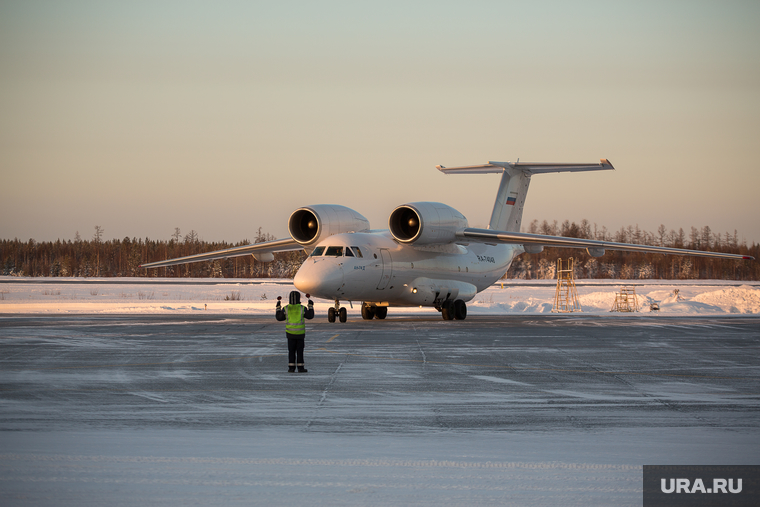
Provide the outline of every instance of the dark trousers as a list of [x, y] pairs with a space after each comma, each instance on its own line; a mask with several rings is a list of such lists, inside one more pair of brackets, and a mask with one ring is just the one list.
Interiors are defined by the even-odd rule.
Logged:
[[302, 366], [304, 363], [303, 355], [305, 342], [305, 335], [297, 335], [286, 333], [288, 341], [289, 360], [289, 364], [293, 365], [297, 364]]

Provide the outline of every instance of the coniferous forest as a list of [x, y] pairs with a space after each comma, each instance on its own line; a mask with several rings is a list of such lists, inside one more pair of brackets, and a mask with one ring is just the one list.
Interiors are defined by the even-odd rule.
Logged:
[[[236, 243], [202, 241], [194, 230], [183, 236], [178, 228], [168, 241], [126, 237], [121, 240], [102, 240], [104, 229], [96, 225], [92, 239], [82, 239], [77, 232], [75, 240], [47, 242], [12, 240], [0, 240], [0, 273], [4, 275], [35, 277], [43, 276], [62, 277], [202, 277], [247, 278], [292, 278], [306, 257], [305, 252], [285, 252], [276, 254], [273, 263], [260, 263], [249, 256], [148, 270], [138, 268], [140, 264], [234, 247], [251, 243], [246, 239]], [[575, 278], [644, 279], [703, 279], [760, 280], [760, 261], [729, 260], [655, 254], [607, 251], [601, 258], [592, 258], [580, 249], [547, 248], [541, 254], [524, 254], [517, 257], [507, 273], [507, 278], [526, 279], [550, 279], [555, 277], [557, 259], [575, 258]], [[741, 242], [737, 232], [715, 233], [709, 227], [673, 230], [668, 230], [662, 224], [655, 233], [642, 230], [637, 226], [627, 226], [614, 233], [583, 220], [578, 224], [569, 221], [548, 223], [534, 220], [522, 231], [550, 235], [743, 254], [760, 259], [760, 244]], [[254, 242], [276, 239], [259, 229]]]

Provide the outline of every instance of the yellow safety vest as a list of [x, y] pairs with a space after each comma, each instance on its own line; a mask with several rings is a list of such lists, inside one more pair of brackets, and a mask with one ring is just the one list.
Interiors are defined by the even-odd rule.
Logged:
[[290, 304], [285, 307], [287, 313], [286, 332], [292, 334], [301, 335], [305, 335], [305, 325], [304, 314], [305, 310], [303, 306], [299, 304], [295, 305], [290, 305]]

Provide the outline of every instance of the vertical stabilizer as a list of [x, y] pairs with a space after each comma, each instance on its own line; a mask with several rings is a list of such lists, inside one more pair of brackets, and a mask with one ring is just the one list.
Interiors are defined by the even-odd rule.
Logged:
[[520, 232], [523, 210], [532, 174], [555, 172], [572, 172], [610, 170], [615, 168], [605, 159], [601, 159], [599, 164], [557, 163], [494, 162], [490, 161], [483, 165], [446, 168], [442, 166], [436, 166], [440, 171], [446, 174], [472, 174], [501, 173], [502, 176], [494, 205], [488, 229], [510, 232]]
[[530, 173], [525, 172], [512, 168], [504, 168], [501, 179], [490, 220], [488, 229], [512, 232], [520, 232], [521, 221], [526, 197], [531, 177]]

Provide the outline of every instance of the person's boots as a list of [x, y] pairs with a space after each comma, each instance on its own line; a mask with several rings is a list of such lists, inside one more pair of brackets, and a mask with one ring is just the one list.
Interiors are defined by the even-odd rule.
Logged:
[[291, 373], [295, 372], [296, 371], [296, 367], [295, 364], [291, 363], [289, 363], [288, 368], [288, 372]]
[[304, 367], [304, 364], [299, 364], [298, 367], [298, 372], [301, 373], [305, 373], [309, 371]]

